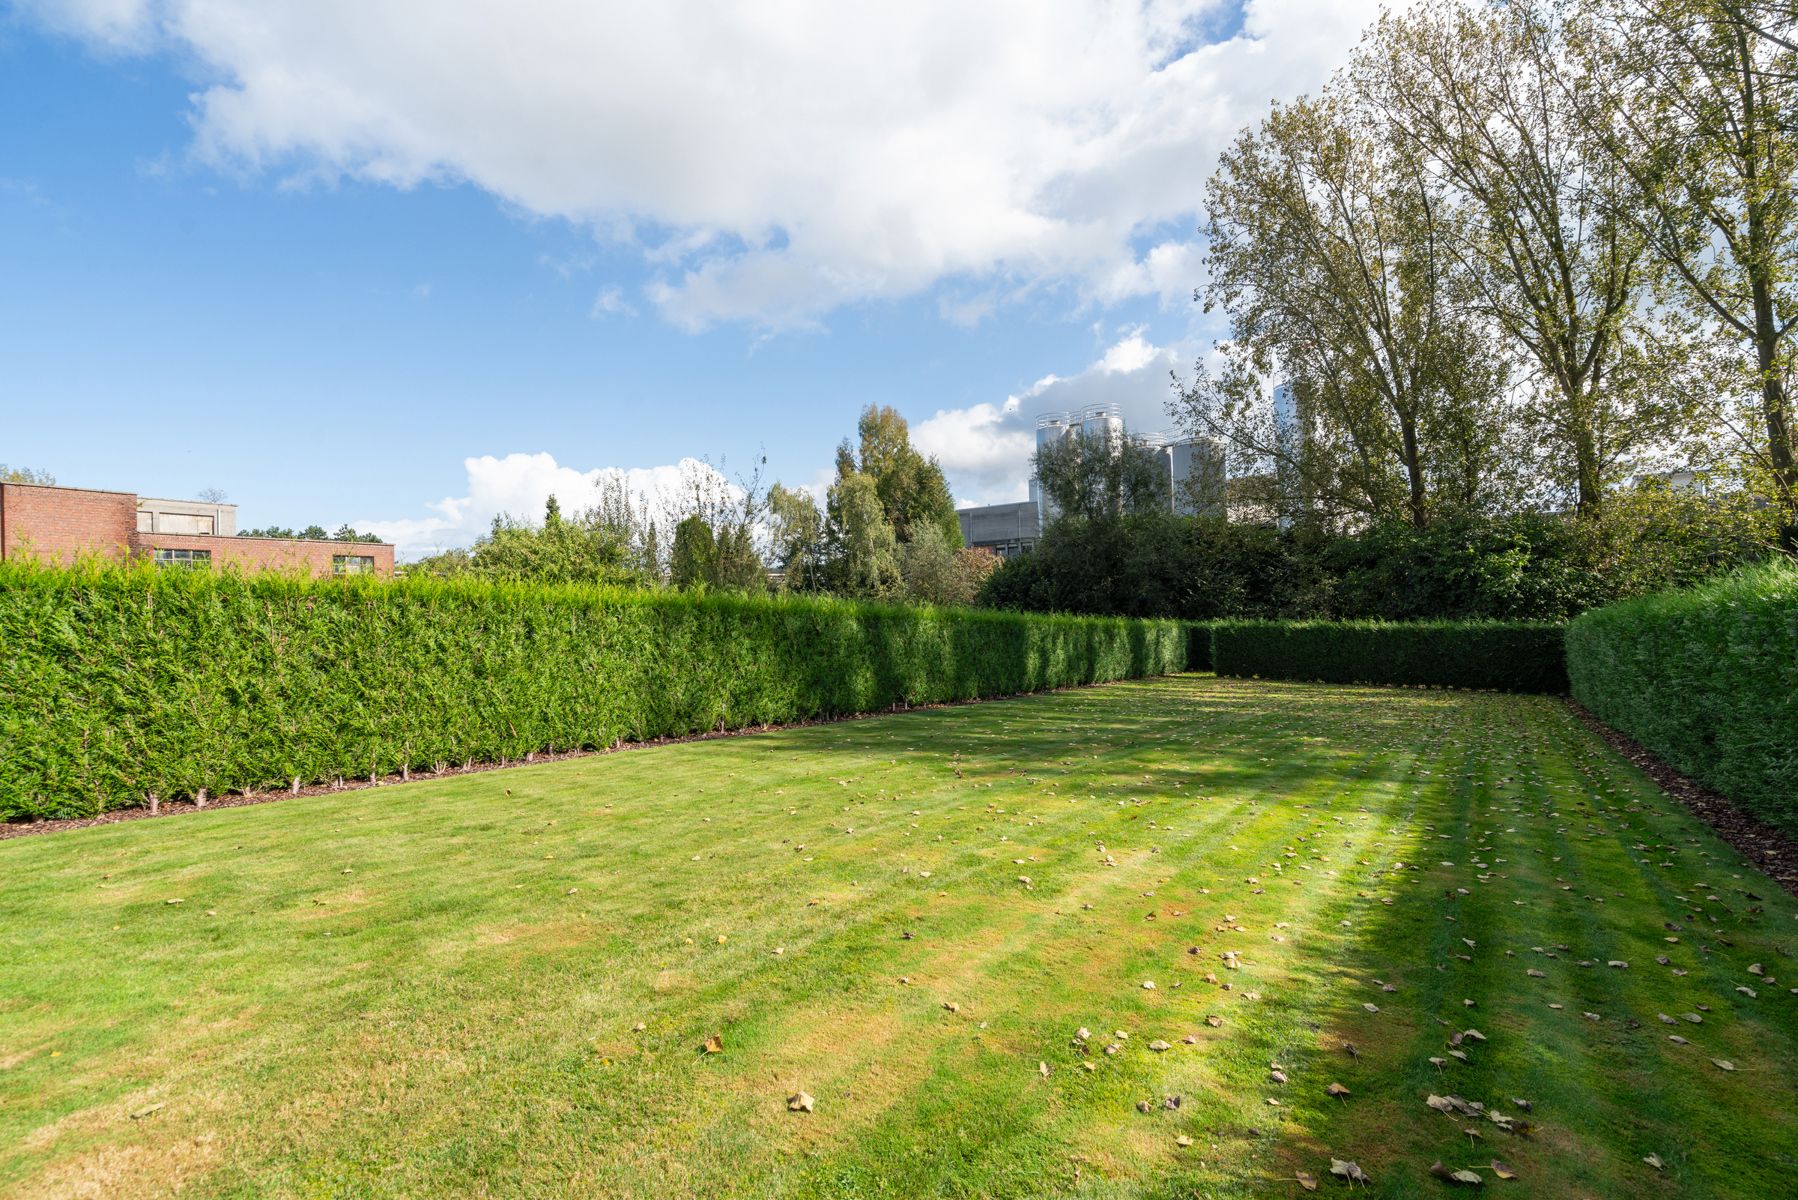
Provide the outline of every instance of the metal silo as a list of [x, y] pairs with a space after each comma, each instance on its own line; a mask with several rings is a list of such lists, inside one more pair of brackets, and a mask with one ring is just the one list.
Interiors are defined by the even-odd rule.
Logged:
[[1152, 452], [1159, 470], [1161, 489], [1165, 496], [1171, 497], [1174, 493], [1173, 464], [1170, 455], [1170, 445], [1176, 439], [1164, 432], [1126, 434], [1126, 440], [1143, 449]]
[[[1038, 416], [1036, 424], [1036, 444], [1038, 452], [1057, 443], [1079, 428], [1077, 415], [1068, 413], [1045, 413]], [[1039, 533], [1055, 516], [1047, 497], [1043, 494], [1038, 478], [1033, 474], [1029, 481], [1029, 499], [1037, 505], [1037, 520]]]
[[1120, 447], [1126, 430], [1120, 406], [1113, 404], [1097, 404], [1084, 407], [1079, 414], [1079, 427], [1083, 435], [1089, 439], [1101, 440], [1114, 447]]
[[1168, 447], [1172, 509], [1178, 514], [1190, 516], [1224, 516], [1225, 452], [1222, 443], [1207, 437], [1188, 437], [1173, 441]]

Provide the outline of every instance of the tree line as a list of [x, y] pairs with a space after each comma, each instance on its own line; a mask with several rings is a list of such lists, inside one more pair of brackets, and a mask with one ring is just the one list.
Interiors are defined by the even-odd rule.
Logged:
[[[1194, 299], [1226, 318], [1228, 335], [1179, 387], [1173, 409], [1186, 428], [1224, 442], [1234, 474], [1260, 483], [1264, 504], [1284, 517], [1356, 527], [1395, 520], [1416, 528], [1471, 515], [1558, 508], [1601, 518], [1620, 485], [1658, 463], [1726, 478], [1774, 509], [1780, 544], [1798, 550], [1798, 490], [1792, 392], [1798, 360], [1798, 7], [1785, 0], [1522, 0], [1485, 6], [1435, 5], [1384, 15], [1320, 94], [1276, 105], [1226, 150], [1204, 196], [1209, 278]], [[1268, 378], [1289, 380], [1293, 404], [1280, 412], [1264, 393]]]
[[339, 526], [335, 532], [327, 532], [323, 526], [314, 524], [298, 529], [276, 526], [241, 530], [236, 536], [248, 538], [289, 539], [369, 543], [380, 544], [383, 539], [376, 534], [360, 532], [347, 523]]
[[502, 513], [471, 548], [451, 550], [418, 561], [409, 571], [694, 590], [825, 592], [858, 598], [969, 605], [998, 561], [989, 551], [965, 547], [949, 487], [940, 465], [911, 445], [907, 423], [893, 408], [870, 405], [859, 416], [856, 440], [845, 439], [836, 452], [836, 475], [821, 504], [806, 488], [762, 484], [760, 467], [733, 482], [704, 465], [687, 471], [677, 494], [665, 499], [659, 512], [617, 478], [603, 484], [597, 504], [567, 515], [552, 495], [539, 525]]

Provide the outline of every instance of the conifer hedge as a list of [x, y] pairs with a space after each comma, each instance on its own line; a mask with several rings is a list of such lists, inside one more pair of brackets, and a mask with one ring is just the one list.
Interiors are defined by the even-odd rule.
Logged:
[[1188, 646], [1187, 667], [1188, 671], [1209, 671], [1213, 669], [1212, 652], [1212, 622], [1188, 622], [1185, 626]]
[[1567, 689], [1562, 626], [1556, 623], [1467, 621], [1380, 622], [1271, 621], [1220, 621], [1212, 624], [1212, 669], [1223, 675], [1330, 682], [1436, 686], [1517, 692], [1564, 693]]
[[370, 776], [676, 735], [1032, 691], [1184, 670], [1189, 649], [1186, 633], [1176, 622], [889, 606], [821, 598], [756, 598], [452, 580], [307, 579], [93, 564], [65, 570], [7, 561], [0, 568], [0, 818], [81, 816], [162, 799]]
[[1567, 632], [1568, 663], [1574, 697], [1604, 723], [1623, 732], [1680, 770], [1770, 821], [1798, 832], [1798, 563], [1777, 560], [1688, 589], [1648, 595], [1590, 611], [1574, 621]]

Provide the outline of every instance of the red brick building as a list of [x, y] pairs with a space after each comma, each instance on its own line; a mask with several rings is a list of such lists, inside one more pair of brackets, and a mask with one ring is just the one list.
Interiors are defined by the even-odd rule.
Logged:
[[228, 566], [250, 571], [275, 569], [307, 572], [315, 576], [367, 573], [391, 576], [394, 570], [394, 547], [388, 544], [323, 540], [237, 537], [234, 505], [143, 498], [131, 493], [0, 482], [0, 558], [30, 556], [67, 565], [84, 552], [119, 557], [146, 557], [163, 564]]

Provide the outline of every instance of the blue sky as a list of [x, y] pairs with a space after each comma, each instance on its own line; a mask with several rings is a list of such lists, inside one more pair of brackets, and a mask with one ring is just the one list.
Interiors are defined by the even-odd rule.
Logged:
[[[466, 541], [498, 507], [529, 508], [570, 472], [635, 468], [644, 482], [689, 456], [722, 460], [733, 473], [765, 451], [769, 477], [815, 483], [865, 403], [895, 405], [945, 463], [959, 498], [996, 501], [1022, 493], [1028, 422], [1037, 410], [1116, 398], [1138, 424], [1158, 425], [1167, 372], [1204, 346], [1208, 332], [1195, 309], [1198, 191], [1222, 140], [1273, 96], [1315, 86], [1344, 42], [1288, 23], [1331, 6], [1298, 0], [1250, 6], [1086, 7], [1065, 44], [1050, 30], [1019, 52], [1002, 25], [958, 16], [867, 31], [810, 18], [782, 30], [711, 4], [656, 27], [555, 5], [467, 5], [481, 20], [445, 23], [440, 5], [303, 4], [110, 0], [0, 8], [0, 462], [50, 469], [62, 483], [177, 497], [223, 487], [248, 525], [351, 522], [381, 528], [414, 550]], [[1064, 83], [1060, 54], [1092, 76]], [[561, 54], [585, 37], [593, 54]]]

